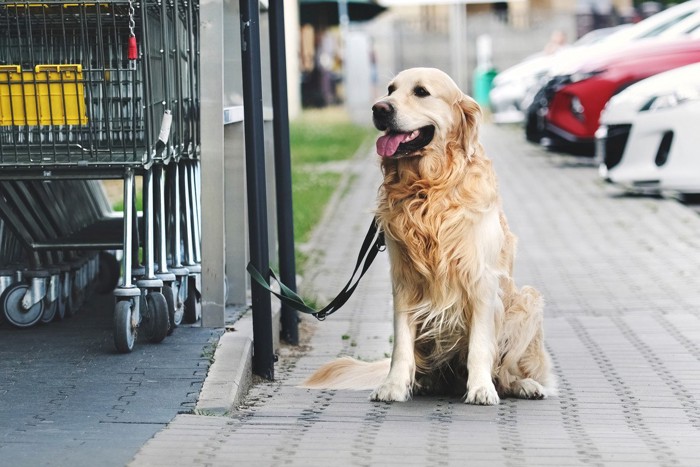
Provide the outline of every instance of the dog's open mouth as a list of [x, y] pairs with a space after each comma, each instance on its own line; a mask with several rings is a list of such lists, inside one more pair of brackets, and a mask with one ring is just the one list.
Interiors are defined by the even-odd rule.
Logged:
[[378, 138], [376, 145], [377, 153], [383, 157], [399, 157], [411, 155], [428, 144], [433, 138], [435, 129], [434, 126], [426, 126], [411, 132], [398, 132], [390, 130]]

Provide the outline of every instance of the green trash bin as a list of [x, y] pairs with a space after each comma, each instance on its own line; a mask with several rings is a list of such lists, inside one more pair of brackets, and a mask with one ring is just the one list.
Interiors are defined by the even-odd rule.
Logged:
[[489, 93], [492, 87], [493, 80], [497, 74], [496, 68], [490, 67], [485, 67], [477, 66], [474, 72], [473, 83], [473, 87], [474, 93], [473, 97], [482, 108], [486, 109], [490, 109]]

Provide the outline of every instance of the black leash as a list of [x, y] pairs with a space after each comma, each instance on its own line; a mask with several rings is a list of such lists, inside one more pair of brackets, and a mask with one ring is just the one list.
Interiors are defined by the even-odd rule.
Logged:
[[[277, 297], [285, 304], [301, 312], [313, 315], [319, 320], [323, 320], [343, 306], [350, 297], [375, 258], [378, 252], [385, 249], [384, 233], [378, 229], [376, 219], [373, 219], [365, 238], [358, 256], [355, 268], [349, 281], [341, 291], [327, 306], [320, 310], [316, 310], [308, 306], [300, 296], [279, 281], [274, 273], [270, 268], [269, 275], [280, 285], [280, 293], [275, 292], [257, 269], [250, 262], [246, 268], [252, 279]], [[354, 282], [357, 272], [361, 267], [361, 272]]]

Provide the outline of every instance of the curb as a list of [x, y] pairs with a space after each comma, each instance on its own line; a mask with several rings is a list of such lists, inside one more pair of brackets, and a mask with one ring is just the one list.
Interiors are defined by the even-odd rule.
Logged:
[[[252, 369], [253, 341], [252, 313], [248, 312], [221, 336], [214, 354], [214, 361], [210, 368], [203, 385], [194, 411], [199, 414], [216, 415], [224, 415], [236, 410], [249, 390], [253, 382]], [[272, 323], [273, 343], [276, 352], [279, 347], [279, 322], [280, 308], [273, 303]]]

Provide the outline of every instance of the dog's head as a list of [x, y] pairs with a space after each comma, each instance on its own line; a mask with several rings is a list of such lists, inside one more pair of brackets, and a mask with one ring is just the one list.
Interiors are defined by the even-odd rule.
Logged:
[[451, 78], [442, 71], [431, 68], [413, 68], [400, 72], [388, 85], [388, 94], [377, 101], [372, 107], [374, 124], [377, 129], [386, 133], [377, 139], [377, 153], [384, 158], [397, 158], [411, 156], [421, 156], [433, 150], [444, 153], [448, 142], [455, 142], [463, 146], [468, 157], [472, 151], [468, 150], [475, 141], [480, 108], [474, 100], [463, 93]]

